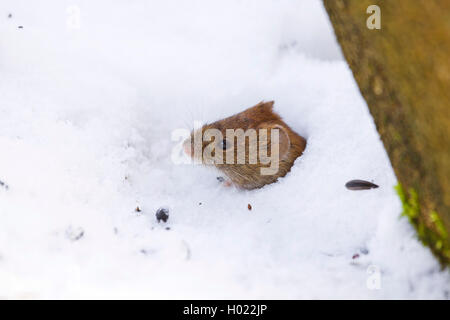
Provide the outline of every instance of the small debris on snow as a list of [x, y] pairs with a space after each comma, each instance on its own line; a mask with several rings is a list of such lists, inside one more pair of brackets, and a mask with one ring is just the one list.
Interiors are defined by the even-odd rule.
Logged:
[[352, 259], [356, 259], [360, 257], [360, 255], [356, 253], [356, 255], [355, 253], [352, 257]]
[[366, 248], [361, 248], [360, 251], [362, 254], [367, 255], [369, 252], [370, 251]]
[[156, 253], [156, 250], [152, 249], [141, 249], [139, 252], [144, 255], [148, 255]]
[[220, 176], [216, 178], [220, 183], [224, 182], [226, 180], [222, 177]]
[[202, 202], [199, 202], [199, 206], [203, 205], [202, 204]]
[[8, 18], [12, 18], [12, 14], [10, 12], [8, 15]]
[[83, 237], [85, 232], [83, 228], [79, 227], [74, 228], [70, 226], [70, 227], [67, 228], [65, 234], [68, 239], [72, 241], [77, 241], [81, 239]]
[[9, 186], [7, 184], [0, 180], [0, 187], [2, 187], [7, 190], [9, 189]]
[[18, 26], [19, 29], [23, 29], [23, 26]]
[[138, 205], [135, 209], [135, 212], [139, 212], [138, 213], [142, 211]]
[[156, 218], [158, 222], [158, 223], [162, 220], [164, 223], [168, 221], [169, 215], [168, 216], [169, 210], [166, 208], [159, 208], [156, 213]]
[[187, 242], [183, 240], [182, 243], [186, 251], [185, 261], [186, 260], [190, 260], [191, 256], [191, 251], [189, 246]]
[[165, 230], [171, 230], [171, 228], [170, 227], [166, 227]]
[[365, 190], [369, 189], [378, 188], [379, 186], [371, 182], [366, 181], [362, 180], [351, 180], [345, 184], [345, 187], [350, 190]]
[[252, 209], [251, 203], [250, 205], [249, 203], [247, 207], [250, 212]]

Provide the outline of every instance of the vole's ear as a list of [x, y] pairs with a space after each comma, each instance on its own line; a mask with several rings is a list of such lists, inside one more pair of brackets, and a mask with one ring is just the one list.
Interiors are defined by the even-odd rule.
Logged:
[[[275, 150], [274, 149], [278, 143], [278, 147], [280, 158], [280, 160], [284, 159], [287, 155], [289, 151], [291, 145], [290, 140], [287, 129], [281, 124], [265, 122], [258, 126], [258, 129], [267, 129], [267, 136], [268, 142], [271, 146], [271, 150]], [[278, 141], [272, 141], [271, 136], [272, 138], [272, 130], [278, 130]]]
[[270, 101], [266, 102], [263, 101], [259, 102], [256, 106], [256, 107], [263, 108], [264, 108], [268, 110], [272, 110], [273, 109], [274, 101]]

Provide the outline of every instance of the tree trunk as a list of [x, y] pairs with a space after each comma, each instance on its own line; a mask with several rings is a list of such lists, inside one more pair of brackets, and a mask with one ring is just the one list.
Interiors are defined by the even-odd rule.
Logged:
[[[399, 183], [397, 190], [403, 204], [403, 212], [415, 226], [423, 243], [429, 246], [443, 264], [450, 264], [450, 170], [450, 1], [435, 0], [323, 0], [325, 6], [346, 59], [349, 64], [361, 92], [367, 103], [390, 159]], [[366, 21], [373, 14], [365, 12], [370, 5], [378, 5], [381, 13], [381, 29], [368, 29]]]

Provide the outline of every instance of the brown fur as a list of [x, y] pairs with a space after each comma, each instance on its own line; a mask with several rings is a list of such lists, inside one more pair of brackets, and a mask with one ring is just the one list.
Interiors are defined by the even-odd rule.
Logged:
[[[262, 102], [244, 111], [219, 121], [203, 126], [202, 133], [207, 129], [213, 128], [221, 131], [225, 139], [226, 135], [226, 129], [242, 129], [245, 131], [250, 128], [258, 130], [263, 128], [268, 129], [268, 145], [270, 145], [270, 130], [275, 127], [279, 129], [280, 143], [279, 141], [280, 158], [279, 169], [277, 173], [272, 175], [260, 175], [260, 168], [270, 166], [261, 163], [259, 157], [257, 164], [250, 164], [248, 160], [249, 156], [248, 139], [246, 139], [245, 158], [245, 164], [220, 164], [212, 163], [221, 171], [237, 186], [246, 189], [253, 189], [263, 187], [264, 185], [276, 182], [279, 177], [284, 177], [290, 170], [296, 158], [301, 156], [306, 146], [306, 140], [295, 132], [282, 120], [280, 116], [273, 111], [273, 107], [274, 101]], [[194, 149], [193, 141], [194, 131], [191, 136], [191, 155]], [[212, 141], [203, 141], [202, 152], [209, 143]], [[235, 154], [235, 160], [237, 157], [237, 143], [234, 144]], [[226, 152], [223, 150], [223, 157], [226, 162]], [[203, 164], [209, 159], [202, 159]], [[258, 141], [259, 143], [259, 136], [257, 136]]]

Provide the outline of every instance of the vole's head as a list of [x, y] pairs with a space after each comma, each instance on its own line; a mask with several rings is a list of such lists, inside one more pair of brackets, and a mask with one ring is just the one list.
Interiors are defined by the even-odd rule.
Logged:
[[197, 161], [207, 165], [213, 165], [227, 175], [234, 184], [245, 189], [251, 189], [261, 187], [266, 184], [276, 181], [278, 177], [283, 176], [289, 171], [294, 161], [304, 150], [306, 141], [289, 128], [273, 110], [274, 101], [262, 102], [242, 112], [221, 120], [205, 125], [200, 129], [192, 132], [190, 139], [186, 140], [184, 144], [185, 152]]

